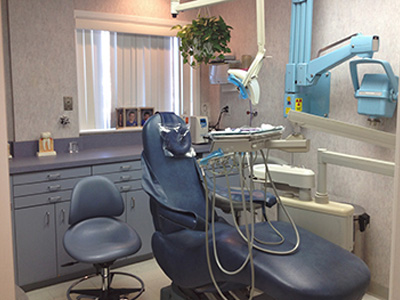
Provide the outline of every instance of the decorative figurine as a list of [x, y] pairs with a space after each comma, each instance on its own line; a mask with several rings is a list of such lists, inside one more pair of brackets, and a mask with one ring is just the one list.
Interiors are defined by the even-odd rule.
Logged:
[[42, 156], [49, 156], [56, 155], [56, 151], [54, 151], [54, 142], [52, 138], [51, 137], [51, 133], [49, 132], [43, 132], [41, 133], [41, 137], [39, 140], [39, 152], [37, 152], [37, 156], [41, 157]]

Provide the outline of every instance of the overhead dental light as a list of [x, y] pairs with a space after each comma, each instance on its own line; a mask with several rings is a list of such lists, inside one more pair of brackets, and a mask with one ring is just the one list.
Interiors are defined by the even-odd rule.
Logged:
[[[265, 56], [265, 33], [264, 0], [256, 0], [257, 18], [257, 35], [258, 51], [248, 70], [236, 69], [232, 69], [228, 70], [228, 81], [236, 86], [242, 99], [249, 99], [253, 105], [258, 104], [260, 96], [260, 89], [257, 78], [262, 66], [262, 62]], [[176, 17], [178, 13], [184, 11], [222, 3], [231, 1], [233, 0], [197, 0], [180, 4], [180, 0], [171, 0], [171, 13], [173, 17]]]

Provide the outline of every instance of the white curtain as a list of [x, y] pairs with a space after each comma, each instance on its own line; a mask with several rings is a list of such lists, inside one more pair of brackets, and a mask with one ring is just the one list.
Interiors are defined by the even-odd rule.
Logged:
[[80, 130], [107, 129], [115, 127], [115, 108], [142, 107], [154, 107], [154, 111], [172, 111], [178, 114], [193, 114], [198, 113], [199, 103], [199, 72], [183, 64], [179, 52], [179, 39], [172, 37], [153, 36], [78, 29], [77, 34], [77, 51]]

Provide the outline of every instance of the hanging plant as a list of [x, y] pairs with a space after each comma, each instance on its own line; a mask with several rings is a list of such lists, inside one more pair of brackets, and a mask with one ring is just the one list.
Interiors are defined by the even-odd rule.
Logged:
[[[184, 26], [178, 25], [171, 28], [174, 29], [178, 29], [177, 35], [181, 40], [181, 45], [179, 49], [183, 58], [183, 62], [190, 64], [193, 68], [203, 63], [207, 64], [212, 60], [218, 58], [223, 59], [225, 53], [231, 53], [231, 49], [227, 46], [230, 41], [231, 36], [230, 33], [232, 27], [226, 24], [222, 17], [202, 17], [198, 16], [198, 18], [193, 20], [192, 23]], [[190, 62], [192, 56], [194, 60]]]

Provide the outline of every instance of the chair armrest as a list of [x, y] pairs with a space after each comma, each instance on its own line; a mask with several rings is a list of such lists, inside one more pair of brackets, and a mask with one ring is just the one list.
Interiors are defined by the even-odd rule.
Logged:
[[178, 211], [167, 208], [168, 207], [158, 205], [157, 213], [158, 213], [160, 218], [163, 219], [163, 227], [166, 227], [168, 223], [168, 231], [176, 231], [169, 226], [176, 227], [177, 226], [181, 228], [189, 229], [199, 231], [205, 231], [205, 220], [192, 212], [184, 211]]

